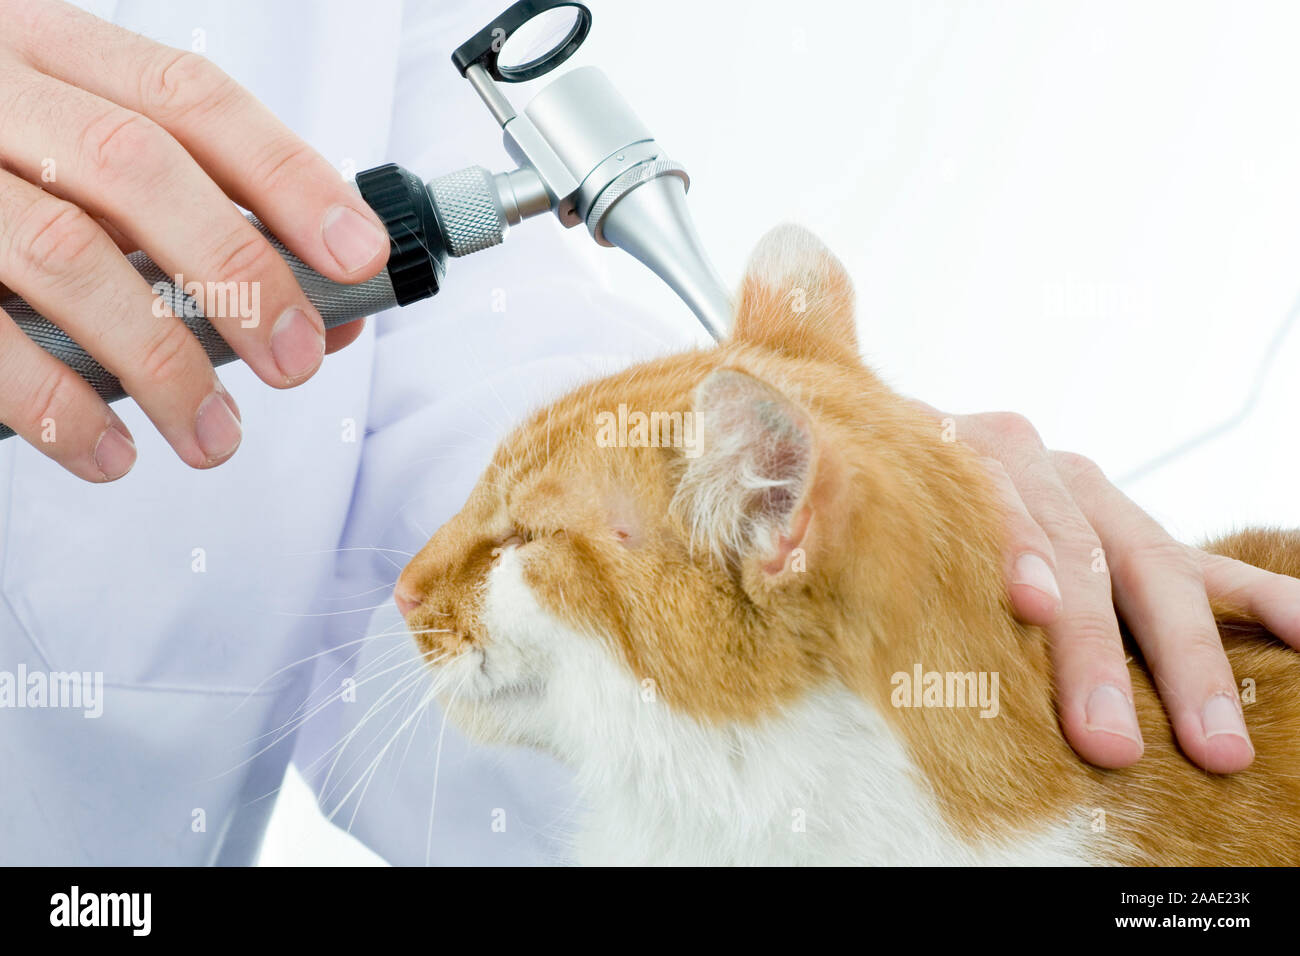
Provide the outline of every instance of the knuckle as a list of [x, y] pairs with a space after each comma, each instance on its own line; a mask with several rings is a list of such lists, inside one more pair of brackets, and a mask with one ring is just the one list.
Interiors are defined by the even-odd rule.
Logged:
[[164, 320], [158, 332], [147, 344], [138, 363], [138, 368], [145, 380], [155, 386], [167, 385], [185, 380], [191, 376], [194, 368], [193, 359], [197, 342], [186, 326], [176, 320]]
[[1199, 549], [1188, 549], [1208, 591], [1214, 598], [1231, 606], [1252, 609], [1248, 612], [1253, 616], [1258, 614], [1257, 596], [1262, 594], [1262, 581], [1273, 587], [1283, 587], [1300, 597], [1300, 580], [1260, 569], [1233, 558], [1204, 552]]
[[1117, 573], [1133, 576], [1143, 571], [1156, 571], [1165, 577], [1176, 576], [1195, 583], [1199, 587], [1204, 588], [1204, 576], [1201, 567], [1184, 545], [1165, 535], [1142, 541], [1119, 551], [1112, 557], [1112, 565]]
[[80, 153], [96, 180], [102, 184], [135, 177], [152, 181], [156, 179], [161, 157], [172, 149], [171, 136], [159, 125], [143, 115], [120, 108], [114, 108], [88, 124], [82, 132]]
[[975, 464], [979, 469], [994, 493], [1004, 506], [1010, 507], [1017, 502], [1018, 496], [1014, 483], [1003, 465], [995, 458], [984, 456], [978, 456], [973, 459]]
[[209, 109], [225, 100], [234, 88], [234, 81], [211, 61], [195, 52], [168, 50], [155, 59], [152, 67], [142, 73], [141, 101], [147, 105], [146, 111], [154, 115], [169, 117], [192, 111]]
[[50, 370], [30, 393], [25, 415], [32, 430], [40, 430], [46, 421], [50, 420], [58, 424], [69, 420], [75, 412], [78, 401], [78, 390], [71, 371], [64, 367], [58, 367]]
[[1001, 462], [994, 458], [981, 456], [975, 459], [976, 464], [982, 469], [1003, 512], [1004, 520], [1009, 523], [1017, 539], [1032, 535], [1035, 540], [1041, 540], [1044, 534], [1027, 512], [1019, 493], [1010, 475]]
[[1050, 454], [1051, 459], [1058, 472], [1070, 482], [1093, 481], [1104, 480], [1104, 474], [1097, 464], [1085, 456], [1074, 452], [1053, 450]]
[[1101, 542], [1096, 532], [1079, 511], [1063, 502], [1053, 502], [1042, 507], [1036, 515], [1039, 524], [1053, 541], [1059, 542], [1069, 548], [1090, 554], [1101, 546]]
[[1180, 646], [1180, 658], [1185, 661], [1193, 660], [1198, 662], [1188, 669], [1196, 673], [1214, 675], [1216, 670], [1223, 672], [1231, 682], [1232, 671], [1220, 635], [1208, 621], [1205, 628], [1195, 628], [1189, 633], [1177, 635]]
[[26, 267], [34, 271], [59, 277], [79, 274], [88, 256], [100, 240], [101, 231], [90, 216], [74, 204], [43, 194], [29, 206], [16, 225], [12, 241], [16, 253]]
[[222, 280], [249, 281], [246, 277], [257, 277], [266, 275], [281, 261], [274, 249], [261, 235], [251, 228], [240, 228], [225, 239], [215, 250], [209, 260], [215, 264], [211, 272], [214, 277]]
[[49, 122], [51, 105], [48, 85], [33, 81], [32, 71], [21, 60], [6, 57], [0, 60], [0, 89], [4, 89], [4, 96], [0, 103], [4, 125], [14, 124]]
[[1086, 659], [1100, 661], [1112, 657], [1123, 660], [1122, 645], [1117, 621], [1113, 614], [1090, 608], [1073, 610], [1068, 617], [1068, 627], [1063, 636], [1071, 651]]
[[976, 463], [993, 479], [998, 482], [1009, 481], [1009, 475], [1005, 467], [1001, 461], [994, 457], [985, 455], [977, 455], [975, 459]]
[[1041, 439], [1036, 429], [1029, 420], [1022, 415], [1012, 412], [991, 412], [976, 416], [983, 427], [989, 430], [1000, 443], [1021, 445], [1026, 444], [1036, 446], [1041, 445]]
[[270, 190], [292, 181], [303, 171], [313, 165], [316, 157], [314, 150], [304, 142], [291, 135], [269, 145], [258, 160], [251, 166], [251, 180], [264, 188]]

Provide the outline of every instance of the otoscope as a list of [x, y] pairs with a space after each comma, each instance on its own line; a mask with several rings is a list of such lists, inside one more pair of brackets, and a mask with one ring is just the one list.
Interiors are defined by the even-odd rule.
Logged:
[[[253, 215], [250, 220], [284, 258], [328, 328], [436, 295], [445, 279], [448, 261], [501, 244], [512, 226], [551, 211], [566, 229], [582, 223], [598, 245], [619, 247], [637, 258], [676, 292], [716, 340], [726, 332], [731, 322], [731, 302], [699, 239], [685, 201], [690, 177], [664, 151], [603, 73], [592, 66], [569, 71], [538, 93], [519, 114], [498, 85], [542, 78], [573, 55], [587, 37], [593, 20], [587, 6], [573, 0], [520, 0], [455, 50], [451, 61], [473, 87], [503, 131], [505, 147], [519, 168], [496, 174], [475, 165], [425, 183], [395, 163], [358, 173], [355, 187], [387, 227], [391, 245], [386, 271], [356, 286], [333, 282], [303, 264]], [[0, 301], [0, 306], [36, 343], [81, 374], [107, 402], [125, 397], [120, 382], [62, 330], [14, 294]], [[127, 257], [152, 288], [195, 335], [215, 366], [238, 358], [192, 298], [141, 251]], [[0, 423], [0, 440], [14, 433]]]

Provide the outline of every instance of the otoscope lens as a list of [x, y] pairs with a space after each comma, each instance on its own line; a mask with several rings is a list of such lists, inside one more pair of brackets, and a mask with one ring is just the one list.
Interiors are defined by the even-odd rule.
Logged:
[[471, 67], [480, 66], [493, 80], [510, 83], [524, 82], [544, 75], [568, 59], [582, 44], [590, 30], [592, 19], [589, 9], [577, 0], [519, 0], [454, 51], [451, 59], [463, 76], [468, 76]]
[[543, 11], [517, 29], [505, 42], [498, 55], [498, 68], [508, 71], [526, 70], [564, 48], [578, 25], [581, 15], [577, 9], [572, 7], [560, 7]]

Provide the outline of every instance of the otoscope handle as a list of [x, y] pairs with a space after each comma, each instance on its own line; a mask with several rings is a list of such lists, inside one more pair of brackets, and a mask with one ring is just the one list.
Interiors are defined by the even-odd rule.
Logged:
[[[446, 249], [425, 185], [415, 175], [390, 164], [357, 175], [358, 189], [387, 226], [392, 244], [387, 269], [371, 279], [355, 285], [337, 283], [312, 270], [291, 252], [253, 215], [249, 220], [285, 260], [305, 294], [321, 314], [327, 329], [435, 294], [445, 269]], [[81, 375], [107, 403], [126, 395], [118, 380], [58, 326], [42, 316], [16, 294], [0, 300], [1, 307], [33, 341]], [[198, 301], [176, 286], [176, 277], [169, 276], [141, 251], [127, 257], [146, 282], [193, 333], [214, 365], [227, 364], [239, 357], [201, 310]], [[240, 315], [217, 319], [224, 326], [239, 331]], [[0, 423], [0, 440], [12, 436], [14, 431]]]

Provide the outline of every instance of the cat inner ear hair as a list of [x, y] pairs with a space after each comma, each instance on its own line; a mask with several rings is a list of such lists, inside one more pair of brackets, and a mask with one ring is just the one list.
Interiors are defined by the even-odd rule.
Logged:
[[807, 523], [806, 507], [802, 508], [814, 466], [814, 442], [810, 417], [775, 388], [739, 370], [723, 368], [712, 373], [697, 387], [695, 398], [702, 447], [699, 455], [690, 460], [675, 495], [674, 506], [682, 511], [690, 530], [692, 546], [701, 545], [723, 561], [757, 556], [764, 560], [766, 570], [779, 570], [790, 550], [797, 546]]

